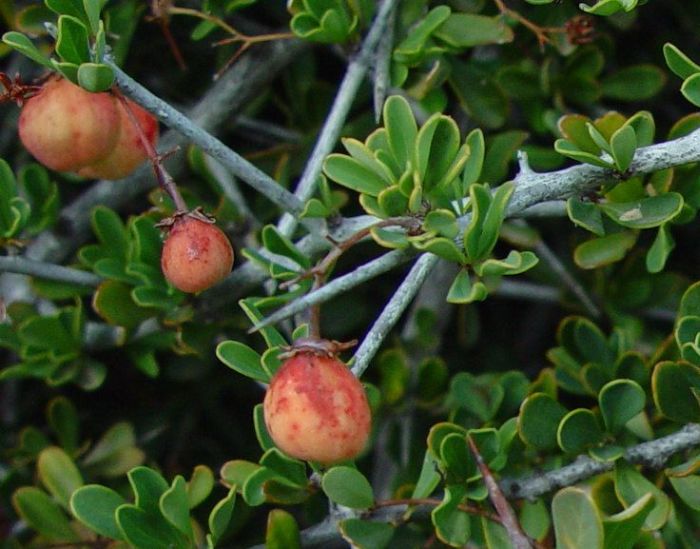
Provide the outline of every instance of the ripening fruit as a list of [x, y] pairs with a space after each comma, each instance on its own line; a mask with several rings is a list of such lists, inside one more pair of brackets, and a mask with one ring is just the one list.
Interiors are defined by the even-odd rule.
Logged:
[[[129, 175], [148, 158], [148, 154], [142, 143], [138, 132], [126, 111], [124, 106], [119, 100], [115, 100], [119, 116], [119, 133], [114, 148], [105, 158], [78, 171], [81, 176], [99, 179], [120, 179]], [[157, 142], [159, 133], [157, 120], [153, 115], [139, 106], [127, 99], [129, 106], [146, 138], [154, 147]]]
[[[25, 101], [19, 120], [19, 135], [23, 144], [36, 159], [47, 167], [57, 171], [71, 171], [90, 178], [118, 179], [126, 177], [148, 157], [136, 129], [120, 101], [109, 93], [91, 93], [63, 78], [55, 77], [45, 83], [39, 93]], [[147, 139], [155, 146], [158, 136], [157, 121], [152, 115], [127, 99]]]
[[230, 241], [222, 231], [212, 223], [185, 214], [176, 220], [170, 229], [162, 250], [161, 267], [165, 278], [174, 286], [184, 292], [195, 293], [210, 288], [228, 275], [232, 268], [234, 256]]
[[366, 396], [361, 383], [342, 362], [336, 358], [310, 351], [299, 351], [286, 361], [272, 378], [264, 399], [264, 417], [268, 432], [277, 446], [289, 456], [300, 459], [317, 461], [325, 465], [355, 458], [366, 446], [371, 427], [371, 414]]
[[90, 93], [62, 78], [53, 78], [44, 84], [40, 92], [25, 102], [19, 118], [19, 135], [23, 144], [38, 161], [55, 171], [74, 171], [105, 158], [113, 149], [117, 141], [119, 130], [119, 115], [114, 97], [107, 93]]

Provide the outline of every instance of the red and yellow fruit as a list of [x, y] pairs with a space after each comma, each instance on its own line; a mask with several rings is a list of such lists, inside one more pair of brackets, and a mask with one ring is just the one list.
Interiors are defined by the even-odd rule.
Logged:
[[[135, 127], [127, 115], [121, 102], [110, 93], [90, 93], [62, 78], [55, 77], [46, 82], [39, 93], [26, 100], [19, 118], [19, 135], [23, 144], [38, 161], [53, 170], [75, 172], [87, 177], [117, 179], [127, 176], [142, 163], [148, 156]], [[157, 122], [155, 118], [132, 102], [127, 100], [146, 137], [152, 144], [156, 143], [158, 136]]]
[[371, 414], [365, 392], [360, 382], [343, 363], [333, 356], [303, 350], [297, 352], [282, 365], [271, 381], [264, 398], [264, 416], [267, 429], [275, 444], [288, 455], [295, 458], [329, 464], [353, 459], [359, 455], [365, 447], [371, 430]]
[[193, 293], [202, 291], [216, 284], [228, 275], [232, 269], [234, 254], [230, 241], [222, 231], [212, 223], [190, 215], [186, 214], [174, 220], [162, 249], [161, 260], [161, 268], [166, 279], [174, 286], [184, 292]]

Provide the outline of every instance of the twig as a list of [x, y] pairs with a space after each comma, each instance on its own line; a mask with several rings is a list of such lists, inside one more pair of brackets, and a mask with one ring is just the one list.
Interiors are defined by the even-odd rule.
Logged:
[[[304, 203], [310, 199], [315, 191], [325, 158], [333, 149], [337, 142], [353, 101], [371, 62], [373, 53], [384, 31], [388, 15], [399, 0], [384, 0], [382, 3], [358, 54], [349, 64], [330, 111], [326, 119], [313, 150], [295, 190], [295, 200]], [[277, 225], [281, 233], [288, 236], [293, 233], [297, 222], [295, 218], [285, 214]]]
[[185, 212], [188, 208], [178, 189], [173, 177], [168, 172], [163, 165], [162, 158], [156, 151], [153, 145], [144, 133], [143, 129], [128, 102], [118, 88], [114, 87], [112, 91], [124, 109], [131, 123], [135, 128], [141, 144], [145, 150], [151, 163], [155, 175], [161, 187], [173, 201], [176, 207], [176, 212]]
[[374, 57], [374, 75], [373, 102], [375, 117], [375, 122], [379, 123], [384, 103], [390, 83], [390, 68], [393, 45], [395, 21], [396, 17], [396, 5], [394, 5], [387, 16], [385, 30], [381, 37], [376, 49]]
[[382, 274], [407, 261], [417, 253], [413, 250], [408, 248], [401, 250], [393, 250], [359, 267], [350, 273], [337, 278], [328, 283], [318, 290], [308, 293], [276, 311], [251, 328], [248, 333], [255, 332], [266, 326], [277, 323], [314, 305], [325, 302], [335, 296], [348, 291], [364, 282]]
[[419, 258], [394, 294], [361, 343], [352, 360], [353, 364], [351, 370], [355, 376], [360, 377], [388, 334], [394, 326], [439, 259], [436, 255], [426, 253]]
[[[373, 509], [402, 506], [416, 506], [421, 505], [433, 507], [437, 507], [443, 503], [442, 499], [432, 498], [408, 498], [404, 499], [392, 499], [375, 502]], [[483, 517], [495, 522], [501, 523], [500, 517], [495, 514], [490, 512], [485, 509], [468, 504], [459, 504], [457, 508], [466, 513]]]
[[[595, 460], [587, 456], [581, 456], [573, 463], [553, 471], [523, 479], [501, 479], [500, 486], [507, 498], [513, 498], [532, 499], [563, 487], [572, 485], [583, 480], [612, 469], [614, 464], [610, 462], [603, 462]], [[694, 448], [700, 445], [700, 424], [688, 424], [675, 433], [650, 442], [646, 442], [630, 448], [624, 453], [624, 458], [631, 463], [640, 464], [657, 469], [663, 467], [667, 460], [674, 454]]]
[[532, 549], [532, 544], [521, 528], [517, 518], [512, 508], [497, 483], [490, 470], [484, 461], [482, 456], [479, 450], [471, 436], [467, 434], [467, 441], [470, 449], [475, 459], [485, 485], [488, 491], [490, 499], [496, 510], [501, 523], [505, 529], [512, 544], [515, 549]]
[[90, 272], [49, 263], [38, 261], [17, 256], [4, 256], [0, 258], [0, 272], [6, 272], [30, 275], [47, 280], [69, 283], [86, 286], [96, 287], [103, 281], [102, 277]]
[[182, 113], [143, 87], [125, 73], [110, 60], [105, 60], [115, 72], [116, 82], [120, 89], [136, 102], [159, 118], [163, 123], [176, 130], [188, 138], [205, 152], [218, 160], [244, 181], [278, 206], [284, 211], [296, 214], [300, 213], [303, 207], [302, 201], [281, 186], [273, 179], [229, 148], [218, 139], [197, 126]]
[[502, 15], [512, 17], [532, 32], [536, 37], [541, 48], [544, 48], [544, 45], [550, 42], [547, 32], [549, 30], [540, 26], [526, 18], [516, 11], [511, 9], [506, 6], [503, 0], [494, 0], [495, 3]]
[[536, 254], [543, 260], [578, 299], [592, 317], [597, 318], [601, 317], [601, 312], [599, 308], [588, 294], [584, 287], [576, 280], [563, 263], [545, 242], [540, 239], [534, 247]]
[[[308, 43], [298, 40], [283, 43], [275, 42], [263, 45], [249, 53], [208, 90], [188, 112], [189, 123], [197, 125], [206, 131], [216, 133], [229, 118], [230, 114], [237, 112], [259, 92], [260, 88], [266, 84], [308, 47]], [[134, 198], [144, 193], [154, 185], [153, 177], [146, 170], [140, 170], [116, 186], [113, 181], [97, 182], [61, 211], [59, 225], [60, 231], [43, 231], [26, 250], [27, 257], [38, 260], [59, 262], [70, 256], [75, 249], [91, 235], [90, 220], [91, 212], [96, 205], [103, 205], [119, 211]], [[160, 141], [165, 150], [186, 145], [188, 141], [177, 131], [168, 131]], [[167, 160], [170, 174], [177, 177], [184, 167], [183, 154]]]

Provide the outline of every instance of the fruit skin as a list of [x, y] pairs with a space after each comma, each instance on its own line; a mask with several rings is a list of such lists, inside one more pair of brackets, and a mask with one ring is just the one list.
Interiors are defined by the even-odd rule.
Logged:
[[[148, 154], [142, 143], [138, 132], [126, 111], [124, 106], [120, 101], [116, 100], [117, 109], [119, 114], [119, 133], [113, 149], [105, 158], [78, 171], [79, 175], [90, 178], [103, 179], [120, 179], [129, 175], [148, 158]], [[139, 106], [127, 99], [128, 104], [147, 140], [155, 147], [159, 136], [158, 123], [154, 116]]]
[[[38, 94], [26, 100], [19, 119], [19, 133], [21, 141], [33, 156], [44, 165], [54, 170], [75, 172], [84, 177], [106, 179], [120, 179], [129, 175], [148, 158], [147, 152], [132, 121], [121, 102], [110, 93], [90, 93], [62, 78], [55, 77], [46, 82]], [[155, 117], [131, 101], [126, 99], [146, 138], [154, 147], [158, 138], [158, 124]]]
[[220, 229], [210, 222], [185, 214], [174, 221], [163, 247], [161, 257], [161, 267], [166, 279], [174, 286], [184, 292], [195, 293], [211, 287], [227, 276], [232, 269], [234, 254], [230, 241]]
[[334, 357], [309, 351], [299, 351], [286, 361], [275, 374], [267, 390], [263, 404], [266, 427], [275, 444], [288, 455], [297, 459], [317, 461], [323, 464], [331, 464], [355, 458], [365, 448], [371, 429], [371, 413], [362, 384], [341, 361]]
[[56, 171], [74, 171], [105, 158], [112, 150], [116, 144], [119, 132], [119, 115], [114, 97], [107, 93], [90, 93], [62, 78], [53, 78], [45, 83], [40, 92], [26, 101], [21, 112], [18, 125], [20, 138], [24, 145], [39, 162]]

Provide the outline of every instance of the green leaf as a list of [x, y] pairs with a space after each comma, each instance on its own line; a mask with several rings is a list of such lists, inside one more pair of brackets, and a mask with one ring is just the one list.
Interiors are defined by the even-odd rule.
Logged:
[[483, 301], [486, 297], [488, 292], [485, 286], [482, 282], [478, 281], [473, 284], [469, 273], [466, 269], [461, 269], [456, 276], [448, 291], [447, 300], [450, 303], [470, 303], [474, 301]]
[[262, 231], [262, 239], [265, 246], [271, 252], [291, 259], [303, 268], [306, 269], [310, 268], [311, 264], [309, 259], [297, 249], [293, 242], [282, 234], [272, 225], [266, 225]]
[[598, 236], [605, 236], [605, 231], [601, 211], [597, 204], [584, 201], [577, 197], [572, 197], [567, 200], [567, 213], [572, 222], [582, 227]]
[[577, 265], [584, 269], [593, 269], [607, 265], [619, 261], [624, 258], [625, 254], [633, 247], [637, 239], [637, 235], [633, 232], [629, 231], [616, 233], [584, 242], [575, 249], [574, 254], [574, 260]]
[[31, 207], [31, 212], [27, 222], [26, 230], [32, 235], [36, 235], [51, 225], [58, 219], [59, 207], [59, 198], [58, 187], [49, 177], [45, 168], [37, 164], [28, 164], [21, 168], [18, 175], [19, 181]]
[[400, 170], [403, 172], [413, 157], [416, 138], [418, 132], [416, 122], [408, 102], [401, 96], [395, 95], [389, 97], [385, 102], [383, 110], [383, 116], [384, 124], [387, 134], [388, 143]]
[[419, 21], [412, 28], [404, 40], [395, 47], [393, 55], [394, 60], [400, 63], [412, 64], [420, 60], [427, 41], [435, 30], [450, 16], [451, 11], [448, 6], [442, 5], [432, 9]]
[[[528, 137], [528, 133], [520, 130], [505, 131], [489, 137], [487, 144], [487, 149], [481, 176], [480, 180], [493, 184], [503, 181], [508, 175], [510, 163], [515, 159], [516, 154]], [[501, 188], [509, 183], [505, 183], [497, 188]]]
[[444, 469], [449, 476], [449, 483], [460, 483], [465, 482], [476, 475], [477, 469], [475, 459], [471, 453], [465, 435], [458, 433], [453, 433], [444, 437], [440, 445], [440, 456]]
[[162, 516], [152, 512], [148, 512], [137, 506], [129, 504], [125, 504], [116, 509], [117, 522], [127, 542], [137, 549], [185, 549], [191, 547]]
[[154, 470], [144, 466], [133, 468], [128, 474], [128, 478], [135, 495], [135, 506], [142, 510], [159, 512], [160, 506], [160, 498], [169, 488], [168, 484], [162, 476]]
[[353, 158], [342, 154], [331, 154], [326, 159], [324, 163], [324, 173], [331, 179], [342, 185], [358, 192], [367, 194], [371, 196], [378, 196], [381, 191], [387, 186], [386, 182], [377, 174]]
[[268, 468], [278, 474], [288, 483], [297, 487], [306, 487], [308, 484], [306, 473], [306, 468], [303, 462], [286, 456], [281, 451], [276, 448], [270, 448], [265, 453], [260, 460], [260, 464]]
[[557, 440], [559, 445], [565, 452], [573, 454], [578, 454], [589, 448], [600, 444], [603, 440], [604, 435], [593, 412], [587, 409], [579, 408], [570, 412], [563, 417], [559, 425], [557, 433]]
[[697, 511], [700, 511], [700, 476], [696, 475], [691, 475], [683, 477], [669, 477], [669, 480], [674, 489], [683, 502], [691, 508]]
[[684, 80], [693, 75], [700, 72], [700, 67], [674, 45], [670, 43], [665, 43], [663, 47], [663, 53], [667, 64], [671, 71]]
[[610, 141], [611, 152], [617, 168], [622, 173], [626, 172], [632, 162], [637, 145], [635, 130], [630, 125], [625, 125], [613, 134]]
[[506, 258], [498, 260], [496, 259], [488, 259], [480, 264], [474, 266], [475, 271], [478, 275], [483, 277], [490, 276], [517, 275], [534, 267], [539, 261], [537, 257], [534, 253], [529, 251], [521, 252], [511, 250]]
[[625, 67], [602, 79], [601, 83], [603, 95], [612, 99], [623, 101], [640, 101], [650, 99], [661, 91], [666, 81], [665, 73], [656, 66], [649, 64], [639, 64]]
[[66, 515], [58, 505], [45, 492], [35, 487], [25, 486], [16, 490], [12, 496], [12, 503], [18, 515], [32, 528], [41, 534], [46, 540], [59, 543], [66, 542], [80, 542], [79, 536], [74, 532]]
[[622, 503], [628, 507], [633, 505], [647, 494], [651, 494], [654, 499], [654, 506], [644, 521], [644, 529], [656, 530], [661, 528], [666, 522], [672, 509], [671, 503], [667, 495], [626, 461], [618, 460], [615, 466], [615, 492]]
[[491, 44], [502, 44], [512, 42], [515, 35], [503, 17], [497, 16], [493, 17], [467, 13], [453, 13], [434, 31], [434, 36], [445, 42], [451, 47], [459, 49]]
[[[452, 68], [448, 82], [458, 99], [461, 106], [477, 125], [492, 129], [502, 127], [507, 119], [509, 108], [508, 99], [503, 91], [494, 81], [490, 75], [473, 64], [460, 61], [456, 58], [451, 60]], [[498, 182], [502, 178], [491, 178], [492, 172], [489, 168], [490, 163], [488, 159], [483, 163], [488, 175], [483, 175], [479, 180], [493, 183]], [[498, 171], [495, 175], [499, 175]]]
[[434, 231], [447, 238], [453, 239], [459, 234], [459, 227], [455, 216], [451, 211], [444, 209], [438, 209], [432, 210], [426, 215], [423, 224], [424, 231]]
[[38, 457], [37, 464], [37, 469], [38, 475], [44, 485], [47, 489], [58, 501], [62, 506], [68, 509], [71, 495], [75, 490], [83, 485], [83, 481], [82, 476], [74, 462], [66, 453], [63, 449], [54, 446], [43, 449]]
[[400, 230], [382, 229], [383, 228], [373, 227], [370, 231], [372, 238], [380, 245], [388, 248], [401, 249], [408, 247], [410, 242], [404, 231]]
[[226, 497], [219, 501], [213, 508], [208, 518], [208, 524], [212, 539], [216, 545], [216, 543], [226, 531], [232, 517], [236, 499], [236, 492], [237, 486], [233, 485], [229, 491]]
[[118, 507], [126, 503], [123, 497], [113, 490], [101, 485], [92, 484], [80, 487], [73, 494], [70, 501], [70, 509], [75, 517], [99, 535], [116, 540], [125, 540], [117, 523], [115, 514]]
[[195, 465], [192, 476], [186, 487], [187, 491], [188, 503], [189, 508], [193, 509], [206, 499], [210, 494], [214, 487], [215, 483], [214, 475], [210, 468], [205, 465]]
[[432, 522], [435, 528], [435, 532], [440, 541], [451, 546], [462, 547], [468, 543], [471, 533], [471, 523], [469, 515], [458, 508], [466, 493], [466, 488], [461, 485], [449, 485], [445, 487], [445, 493], [442, 503], [433, 510], [431, 514]]
[[61, 15], [58, 20], [58, 38], [56, 44], [56, 53], [60, 56], [63, 61], [79, 65], [82, 63], [90, 61], [88, 31], [84, 24], [77, 18], [67, 15]]
[[580, 162], [591, 164], [598, 167], [609, 169], [614, 166], [608, 161], [604, 160], [597, 155], [580, 150], [575, 144], [563, 139], [559, 139], [555, 141], [554, 148], [558, 153]]
[[122, 326], [127, 329], [134, 329], [142, 322], [154, 316], [156, 311], [153, 309], [141, 307], [134, 302], [132, 295], [132, 288], [128, 285], [115, 280], [106, 280], [100, 284], [93, 295], [93, 307], [98, 314], [109, 323], [118, 326]]
[[521, 407], [518, 422], [518, 432], [522, 441], [540, 451], [545, 451], [553, 449], [557, 446], [557, 433], [560, 422], [567, 412], [562, 405], [550, 396], [544, 393], [534, 393], [525, 400]]
[[604, 532], [599, 514], [593, 502], [586, 492], [581, 489], [573, 487], [567, 487], [556, 493], [552, 501], [552, 513], [557, 549], [602, 549]]
[[388, 546], [393, 536], [395, 528], [390, 524], [383, 522], [351, 518], [341, 521], [338, 525], [342, 536], [351, 544], [353, 548], [362, 549], [382, 549]]
[[192, 525], [191, 527], [189, 512], [189, 503], [185, 480], [181, 475], [177, 475], [173, 481], [172, 485], [160, 496], [160, 511], [169, 523], [175, 527], [189, 539], [193, 539]]
[[85, 62], [79, 65], [77, 73], [77, 80], [80, 86], [91, 92], [103, 92], [109, 90], [112, 86], [114, 82], [115, 76], [111, 67], [105, 64]]
[[681, 87], [681, 92], [688, 101], [697, 106], [700, 106], [700, 73], [695, 73], [686, 79]]
[[599, 400], [600, 410], [607, 429], [610, 433], [616, 433], [622, 430], [627, 422], [643, 410], [646, 402], [646, 398], [644, 390], [634, 381], [626, 379], [617, 379], [605, 385], [599, 394]]
[[11, 31], [3, 34], [2, 38], [3, 42], [45, 68], [53, 70], [54, 66], [48, 58], [44, 56], [24, 34], [15, 31]]
[[485, 154], [485, 144], [483, 132], [477, 128], [469, 133], [465, 139], [465, 143], [469, 148], [469, 156], [464, 166], [461, 184], [461, 189], [462, 195], [466, 195], [470, 186], [479, 180], [483, 166]]
[[449, 261], [461, 264], [466, 264], [467, 260], [463, 253], [459, 249], [452, 239], [442, 237], [438, 237], [427, 240], [413, 242], [414, 247], [419, 250], [429, 252]]
[[327, 471], [323, 476], [322, 483], [323, 490], [331, 501], [344, 506], [359, 509], [365, 509], [371, 507], [374, 503], [374, 497], [371, 485], [364, 475], [356, 469], [345, 466], [336, 466]]
[[694, 393], [693, 389], [696, 391], [700, 390], [700, 368], [695, 365], [683, 362], [662, 361], [655, 366], [652, 376], [652, 392], [655, 404], [658, 409], [665, 417], [680, 423], [700, 422], [700, 404]]
[[253, 416], [255, 432], [258, 442], [263, 450], [266, 451], [275, 447], [274, 442], [268, 432], [265, 424], [263, 404], [261, 403], [254, 406], [254, 418]]
[[301, 541], [299, 529], [295, 519], [290, 513], [280, 509], [274, 509], [269, 513], [267, 524], [265, 539], [265, 545], [266, 549], [301, 549]]
[[608, 517], [604, 517], [603, 522], [605, 537], [604, 549], [631, 549], [639, 537], [645, 520], [653, 508], [654, 500], [651, 494], [646, 494], [628, 508], [614, 515]]
[[667, 224], [662, 224], [658, 229], [657, 235], [652, 245], [648, 251], [646, 257], [646, 268], [649, 273], [658, 273], [662, 271], [671, 252], [675, 246], [675, 241]]
[[49, 403], [47, 411], [47, 418], [62, 447], [67, 453], [71, 454], [78, 448], [79, 442], [79, 422], [77, 410], [70, 400], [64, 397], [60, 396], [55, 398]]
[[93, 35], [98, 33], [100, 26], [100, 12], [104, 3], [102, 0], [98, 1], [92, 0], [83, 0], [83, 8], [88, 19], [91, 32]]
[[673, 219], [680, 214], [684, 203], [682, 195], [673, 191], [662, 195], [645, 198], [632, 202], [611, 202], [599, 204], [600, 209], [619, 225], [634, 229], [645, 229], [659, 226]]
[[416, 499], [425, 498], [432, 494], [440, 483], [441, 477], [438, 468], [438, 462], [431, 451], [427, 449], [424, 455], [421, 471], [412, 493], [411, 498]]

